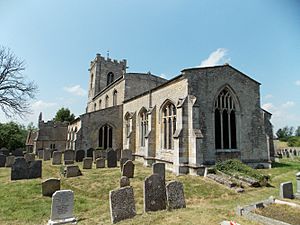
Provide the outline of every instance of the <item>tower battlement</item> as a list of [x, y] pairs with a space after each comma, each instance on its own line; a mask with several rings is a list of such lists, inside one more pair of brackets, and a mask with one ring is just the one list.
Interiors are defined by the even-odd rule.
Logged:
[[94, 60], [90, 62], [90, 69], [92, 69], [96, 63], [103, 63], [101, 62], [111, 64], [111, 66], [115, 66], [119, 67], [120, 65], [125, 71], [126, 67], [127, 61], [126, 59], [120, 60], [112, 59], [108, 57], [106, 59], [103, 55], [102, 57], [101, 54], [97, 53], [95, 58]]

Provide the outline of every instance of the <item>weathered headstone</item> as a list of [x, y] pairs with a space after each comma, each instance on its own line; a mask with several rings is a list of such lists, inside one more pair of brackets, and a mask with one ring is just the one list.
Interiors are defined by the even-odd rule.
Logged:
[[83, 160], [83, 169], [92, 169], [93, 159], [90, 157], [85, 157]]
[[73, 214], [74, 200], [74, 195], [73, 191], [69, 190], [59, 190], [54, 193], [52, 197], [52, 201], [51, 212], [50, 220], [48, 221], [48, 225], [60, 224], [71, 223], [75, 223], [76, 219]]
[[144, 184], [144, 210], [145, 212], [152, 211], [157, 211], [166, 209], [166, 192], [165, 183], [158, 174], [153, 174], [151, 175], [145, 179]]
[[290, 182], [285, 182], [280, 184], [280, 197], [283, 198], [287, 198], [292, 199], [293, 197], [293, 187], [292, 182], [288, 181]]
[[298, 199], [300, 199], [300, 173], [299, 171], [296, 175], [296, 180], [297, 184], [296, 182], [297, 190], [294, 196]]
[[46, 161], [50, 160], [51, 156], [51, 152], [50, 149], [44, 149], [43, 152], [43, 160]]
[[27, 162], [32, 161], [36, 160], [35, 159], [35, 154], [33, 153], [26, 153], [24, 156], [24, 157]]
[[13, 155], [16, 157], [20, 157], [24, 156], [23, 151], [23, 149], [22, 149], [18, 148], [20, 149], [16, 149], [13, 151]]
[[66, 167], [65, 165], [64, 172], [65, 177], [69, 178], [70, 177], [74, 177], [82, 175], [82, 174], [78, 166], [79, 165], [67, 165]]
[[69, 160], [75, 161], [73, 160], [75, 160], [75, 151], [71, 150], [65, 150], [64, 155], [64, 161]]
[[108, 168], [117, 167], [117, 156], [116, 152], [112, 149], [108, 151], [107, 154], [107, 166]]
[[130, 179], [126, 176], [122, 176], [120, 179], [120, 187], [130, 186]]
[[43, 159], [43, 156], [44, 152], [43, 154], [44, 150], [42, 149], [40, 150], [38, 150], [38, 157], [39, 159]]
[[6, 158], [6, 162], [5, 167], [12, 167], [13, 163], [14, 165], [15, 160], [15, 156], [7, 156]]
[[133, 178], [134, 176], [134, 170], [135, 166], [131, 160], [127, 160], [123, 166], [122, 175], [123, 176], [125, 176], [129, 178]]
[[115, 150], [117, 154], [117, 160], [118, 162], [121, 158], [121, 148], [120, 150], [119, 148]]
[[50, 178], [42, 182], [42, 195], [45, 196], [49, 196], [51, 197], [56, 191], [60, 190], [60, 179], [52, 178]]
[[125, 149], [121, 151], [121, 158], [126, 158], [130, 160], [133, 160], [132, 153], [132, 151], [128, 149]]
[[105, 150], [95, 150], [93, 153], [93, 161], [95, 161], [99, 158], [102, 157], [103, 153], [101, 153]]
[[42, 176], [42, 160], [36, 160], [34, 161], [29, 161], [28, 164], [28, 179], [41, 178]]
[[62, 152], [60, 151], [54, 151], [53, 154], [52, 161], [52, 165], [61, 165], [62, 163]]
[[6, 156], [5, 155], [1, 153], [0, 156], [0, 167], [5, 167], [6, 160]]
[[87, 157], [93, 157], [93, 153], [94, 149], [93, 148], [89, 148], [86, 153], [87, 153], [86, 156]]
[[123, 167], [125, 163], [128, 159], [126, 158], [121, 158], [120, 161], [120, 166], [121, 172], [123, 169]]
[[96, 161], [96, 168], [105, 168], [105, 159], [103, 158], [98, 158]]
[[153, 175], [155, 173], [159, 175], [165, 183], [165, 163], [154, 163], [152, 166]]
[[74, 161], [72, 160], [64, 160], [64, 165], [70, 165], [74, 164]]
[[28, 178], [28, 165], [26, 161], [23, 157], [17, 157], [16, 156], [15, 161], [12, 166], [11, 173], [11, 180], [15, 180], [26, 179]]
[[135, 203], [133, 189], [132, 187], [124, 187], [119, 189], [111, 191], [110, 191], [109, 195], [110, 205], [110, 209], [111, 219], [112, 223], [116, 223], [123, 220], [127, 219], [132, 218], [136, 215]]
[[77, 150], [75, 153], [75, 158], [76, 162], [82, 162], [84, 157], [85, 157], [85, 151], [83, 150]]
[[9, 156], [9, 150], [5, 148], [1, 148], [0, 151], [0, 153], [4, 154], [5, 156]]
[[170, 181], [166, 186], [166, 193], [167, 197], [168, 209], [174, 209], [185, 208], [186, 206], [184, 194], [184, 191], [182, 183], [177, 181]]

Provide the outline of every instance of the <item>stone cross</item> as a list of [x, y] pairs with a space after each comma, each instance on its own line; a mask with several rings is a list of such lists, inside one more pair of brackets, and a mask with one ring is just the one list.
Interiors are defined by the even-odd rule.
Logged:
[[283, 198], [287, 198], [292, 199], [293, 197], [293, 186], [291, 181], [287, 182], [285, 182], [280, 184], [280, 197]]
[[153, 174], [155, 174], [155, 173], [159, 175], [165, 183], [165, 163], [154, 163], [152, 166]]
[[51, 214], [49, 222], [48, 220], [48, 225], [60, 224], [67, 223], [75, 223], [76, 219], [73, 214], [74, 200], [74, 195], [73, 191], [69, 190], [59, 190], [54, 193], [52, 197]]
[[116, 223], [123, 220], [127, 219], [132, 218], [136, 215], [136, 211], [135, 204], [133, 189], [132, 187], [124, 187], [119, 189], [111, 191], [110, 191], [109, 195], [110, 205], [110, 209], [111, 219], [112, 223]]
[[177, 181], [170, 181], [166, 186], [166, 192], [168, 205], [168, 209], [174, 209], [185, 208], [186, 206], [184, 194], [184, 191], [182, 183]]
[[153, 174], [151, 175], [145, 179], [144, 184], [144, 193], [143, 191], [144, 199], [144, 210], [145, 212], [152, 211], [157, 211], [166, 209], [166, 192], [165, 183], [158, 174]]

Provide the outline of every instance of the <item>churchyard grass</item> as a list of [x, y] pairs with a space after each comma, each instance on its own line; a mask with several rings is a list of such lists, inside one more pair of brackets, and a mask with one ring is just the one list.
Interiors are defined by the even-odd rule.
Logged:
[[[130, 181], [134, 191], [136, 204], [137, 216], [131, 219], [120, 222], [118, 224], [211, 224], [218, 224], [224, 220], [233, 220], [243, 224], [259, 224], [235, 215], [235, 209], [237, 205], [244, 205], [266, 199], [270, 196], [278, 197], [279, 191], [279, 183], [287, 181], [292, 181], [294, 185], [294, 192], [296, 189], [296, 180], [295, 176], [296, 172], [300, 171], [300, 159], [288, 159], [275, 164], [275, 167], [269, 170], [260, 170], [263, 174], [271, 176], [271, 187], [253, 188], [246, 188], [245, 193], [237, 193], [206, 178], [187, 175], [188, 176], [176, 176], [169, 172], [166, 173], [166, 181], [175, 180], [181, 181], [184, 186], [186, 202], [187, 208], [173, 211], [163, 211], [147, 213], [143, 213], [143, 182], [146, 176], [150, 175], [152, 170], [143, 166], [141, 163], [133, 162], [136, 164], [134, 176]], [[52, 166], [50, 161], [43, 161], [43, 179], [38, 179], [10, 181], [10, 168], [0, 168], [0, 224], [46, 224], [50, 217], [51, 205], [51, 197], [42, 197], [41, 190], [41, 181], [51, 177], [60, 178], [60, 166]], [[82, 169], [82, 163], [78, 163], [83, 175], [78, 177], [68, 178], [61, 177], [61, 189], [70, 189], [74, 191], [75, 199], [74, 214], [79, 220], [78, 224], [111, 224], [109, 209], [109, 191], [119, 187], [119, 179], [121, 176], [120, 168], [113, 168], [95, 169], [95, 164], [92, 169]], [[299, 203], [299, 200], [290, 200]]]

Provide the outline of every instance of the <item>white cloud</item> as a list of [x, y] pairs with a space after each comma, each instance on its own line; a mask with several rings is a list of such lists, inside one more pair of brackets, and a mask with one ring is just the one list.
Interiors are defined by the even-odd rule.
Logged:
[[298, 86], [300, 86], [300, 80], [298, 80], [294, 83]]
[[293, 107], [295, 104], [293, 101], [287, 101], [286, 103], [282, 104], [282, 107], [287, 108]]
[[70, 93], [74, 95], [81, 96], [85, 96], [86, 94], [86, 90], [84, 90], [84, 89], [79, 86], [81, 85], [73, 85], [75, 86], [64, 87], [64, 89], [65, 91]]
[[268, 94], [264, 96], [264, 99], [269, 99], [273, 98], [273, 95], [269, 94]]
[[224, 48], [218, 48], [218, 49], [210, 54], [209, 57], [201, 62], [200, 67], [214, 66], [217, 65], [223, 64], [231, 60], [225, 56], [227, 56], [227, 54], [228, 50]]
[[54, 106], [57, 106], [57, 103], [49, 102], [45, 102], [41, 100], [39, 100], [35, 102], [32, 104], [32, 109], [35, 110], [41, 109], [50, 108]]
[[262, 105], [262, 108], [267, 111], [271, 111], [270, 112], [276, 109], [272, 103], [266, 103]]

